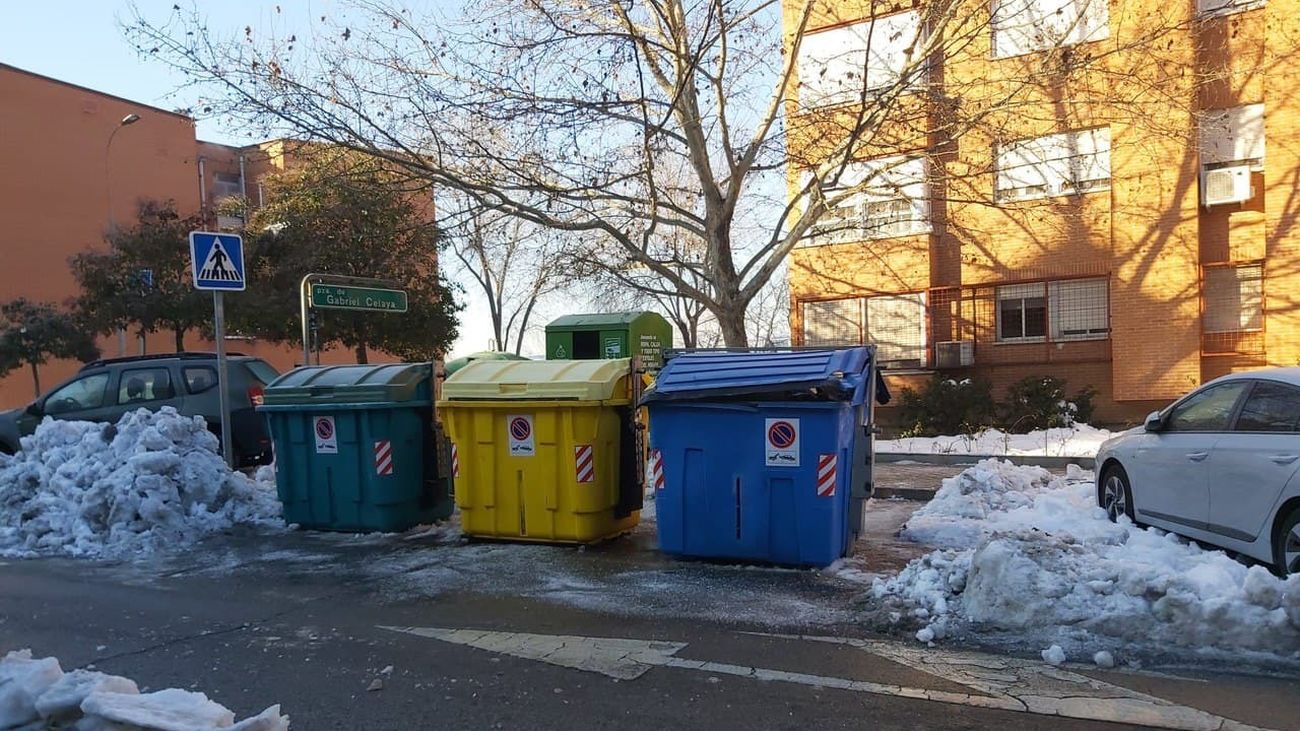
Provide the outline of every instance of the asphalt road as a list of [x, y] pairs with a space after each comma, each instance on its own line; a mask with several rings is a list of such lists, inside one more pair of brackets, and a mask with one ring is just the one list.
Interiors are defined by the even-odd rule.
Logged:
[[[751, 568], [666, 559], [650, 550], [652, 532], [645, 528], [629, 538], [589, 549], [464, 542], [445, 529], [420, 535], [359, 537], [301, 532], [220, 536], [179, 554], [131, 564], [49, 559], [0, 562], [0, 651], [23, 647], [60, 658], [64, 668], [90, 667], [135, 678], [146, 689], [178, 687], [203, 691], [244, 717], [279, 702], [297, 729], [545, 728], [752, 728], [1095, 729], [1144, 726], [1172, 728], [1300, 728], [1300, 701], [1295, 678], [1235, 675], [1221, 669], [1156, 673], [1103, 671], [947, 647], [926, 648], [907, 637], [876, 637], [854, 620], [859, 586], [819, 572]], [[878, 505], [876, 530], [865, 541], [862, 571], [890, 571], [907, 557], [874, 548], [911, 510], [906, 504]]]

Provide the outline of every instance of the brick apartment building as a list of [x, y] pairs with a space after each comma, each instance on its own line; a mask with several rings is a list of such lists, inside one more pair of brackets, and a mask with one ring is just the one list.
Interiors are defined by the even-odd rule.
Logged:
[[[212, 227], [237, 228], [241, 220], [216, 216], [216, 204], [226, 198], [243, 195], [254, 206], [261, 198], [260, 178], [293, 163], [293, 142], [275, 141], [236, 147], [196, 140], [194, 120], [184, 115], [145, 105], [0, 64], [0, 253], [0, 302], [19, 297], [60, 304], [77, 294], [77, 285], [67, 263], [70, 256], [103, 244], [104, 233], [112, 226], [131, 226], [141, 200], [173, 201], [180, 215], [202, 213]], [[300, 360], [299, 350], [242, 338], [228, 345], [233, 350], [263, 357], [283, 371]], [[31, 374], [24, 368], [0, 379], [0, 408], [18, 406], [32, 400]], [[139, 354], [142, 344], [133, 336], [103, 338], [99, 344], [105, 357]], [[46, 390], [72, 374], [80, 365], [74, 362], [52, 362], [40, 368], [41, 383]], [[174, 350], [173, 336], [165, 331], [148, 337], [144, 346], [150, 354]], [[187, 349], [212, 350], [212, 344], [193, 333], [187, 336]], [[325, 362], [342, 362], [351, 358], [348, 352], [325, 353]]]
[[[876, 139], [853, 157], [842, 181], [884, 175], [891, 183], [850, 197], [807, 237], [791, 258], [792, 333], [803, 345], [878, 342], [895, 387], [917, 383], [933, 373], [988, 376], [998, 396], [1008, 384], [1032, 374], [1066, 378], [1071, 390], [1090, 385], [1099, 390], [1097, 422], [1132, 423], [1207, 379], [1242, 368], [1300, 364], [1300, 231], [1296, 231], [1300, 174], [1300, 23], [1294, 3], [1280, 0], [961, 0], [971, 31], [958, 50], [927, 62], [916, 105], [1017, 79], [1031, 65], [1092, 54], [1123, 75], [1084, 70], [1050, 90], [1039, 89], [954, 140], [921, 131], [895, 147]], [[903, 58], [924, 18], [928, 0], [823, 0], [807, 21], [795, 61], [796, 99], [787, 107], [793, 149], [815, 164], [830, 119], [850, 113], [863, 96], [838, 94], [845, 78], [869, 78]], [[786, 44], [790, 46], [802, 1], [785, 0]], [[802, 173], [791, 170], [792, 190]]]

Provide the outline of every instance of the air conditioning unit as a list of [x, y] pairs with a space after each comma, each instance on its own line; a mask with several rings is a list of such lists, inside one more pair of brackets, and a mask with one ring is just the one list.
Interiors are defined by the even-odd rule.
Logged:
[[974, 362], [974, 343], [970, 341], [949, 341], [935, 343], [935, 356], [936, 367], [945, 369], [971, 366]]
[[1250, 167], [1244, 165], [1219, 168], [1204, 171], [1202, 177], [1202, 191], [1203, 205], [1207, 207], [1224, 204], [1239, 203], [1250, 200], [1253, 196]]

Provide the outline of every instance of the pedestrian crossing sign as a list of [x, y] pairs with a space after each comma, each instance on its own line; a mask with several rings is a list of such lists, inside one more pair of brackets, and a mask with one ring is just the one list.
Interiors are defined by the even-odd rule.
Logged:
[[192, 268], [195, 288], [201, 290], [214, 290], [243, 291], [246, 287], [246, 283], [242, 241], [240, 236], [233, 234], [194, 231], [189, 234], [192, 259]]

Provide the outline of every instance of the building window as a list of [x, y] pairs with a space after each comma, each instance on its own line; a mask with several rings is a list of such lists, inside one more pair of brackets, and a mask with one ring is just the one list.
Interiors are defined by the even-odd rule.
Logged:
[[926, 162], [924, 158], [893, 157], [847, 164], [835, 184], [824, 187], [824, 195], [831, 200], [839, 199], [811, 228], [807, 237], [807, 244], [816, 245], [921, 234], [930, 231], [928, 191], [926, 180]]
[[899, 367], [923, 367], [926, 355], [925, 302], [923, 294], [873, 296], [866, 301], [865, 341], [877, 346], [877, 358], [879, 362]]
[[1200, 125], [1200, 162], [1207, 169], [1237, 165], [1246, 165], [1255, 170], [1263, 170], [1265, 151], [1264, 104], [1252, 104], [1206, 111]]
[[1262, 329], [1263, 285], [1262, 264], [1207, 268], [1204, 272], [1203, 292], [1203, 332], [1208, 333], [1229, 333], [1258, 331]]
[[1108, 312], [1108, 280], [1103, 278], [1051, 282], [1048, 286], [1051, 339], [1055, 341], [1067, 340], [1105, 339], [1109, 335]]
[[226, 198], [242, 196], [243, 192], [240, 176], [236, 174], [216, 172], [214, 176], [213, 195], [213, 200], [218, 202]]
[[1045, 339], [1056, 341], [1103, 339], [1109, 336], [1108, 279], [1094, 278], [1020, 284], [997, 287], [997, 329], [999, 341], [1008, 342], [1041, 341]]
[[919, 12], [911, 11], [880, 17], [846, 26], [804, 34], [801, 39], [797, 61], [800, 106], [806, 109], [850, 103], [860, 100], [865, 93], [893, 85], [906, 74], [919, 80], [922, 70], [913, 55], [920, 47], [921, 22]]
[[1083, 193], [1108, 189], [1110, 182], [1110, 133], [1107, 127], [1049, 135], [1004, 145], [998, 152], [997, 163], [996, 196], [999, 201], [1025, 200], [1059, 195]]
[[1198, 12], [1204, 15], [1226, 15], [1262, 7], [1266, 4], [1266, 0], [1197, 0]]
[[803, 303], [804, 344], [808, 346], [842, 346], [869, 343], [877, 346], [877, 357], [880, 363], [896, 367], [920, 367], [924, 365], [926, 353], [926, 314], [924, 294], [902, 294]]
[[863, 342], [862, 323], [862, 301], [859, 297], [847, 299], [810, 302], [803, 303], [803, 318], [804, 344], [808, 346], [826, 346], [859, 345]]
[[997, 292], [998, 305], [997, 314], [998, 341], [1011, 342], [1044, 339], [1047, 333], [1047, 303], [1045, 295], [1045, 287], [1043, 283], [1033, 283], [998, 287]]
[[1005, 58], [1059, 47], [1100, 40], [1108, 38], [1108, 0], [994, 0], [992, 17], [993, 49], [995, 58]]

